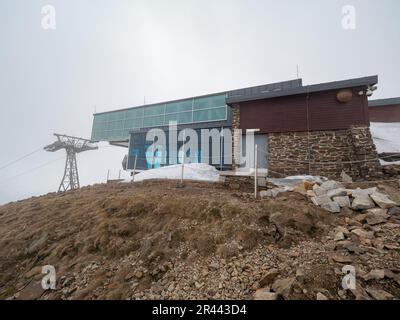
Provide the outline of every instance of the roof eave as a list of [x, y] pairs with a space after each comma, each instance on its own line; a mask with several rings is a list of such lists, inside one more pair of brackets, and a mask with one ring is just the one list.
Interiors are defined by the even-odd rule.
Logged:
[[248, 101], [260, 100], [278, 97], [289, 96], [293, 95], [324, 91], [355, 87], [370, 86], [378, 84], [378, 75], [366, 77], [346, 80], [331, 82], [300, 87], [278, 92], [272, 92], [258, 95], [238, 97], [227, 98], [227, 105]]

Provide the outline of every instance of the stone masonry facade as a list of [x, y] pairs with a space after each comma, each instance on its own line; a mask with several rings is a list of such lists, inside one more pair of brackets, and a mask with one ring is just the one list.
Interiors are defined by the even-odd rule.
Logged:
[[239, 146], [240, 136], [240, 105], [237, 104], [232, 106], [231, 114], [232, 122], [232, 156], [233, 154], [232, 161], [232, 169], [234, 170], [239, 168], [240, 158]]
[[339, 178], [342, 171], [346, 172], [350, 176], [355, 179], [375, 177], [381, 175], [382, 169], [379, 162], [377, 152], [368, 126], [355, 126], [348, 129], [304, 132], [296, 132], [274, 133], [268, 134], [268, 163], [269, 175], [277, 177], [308, 174], [326, 176], [330, 178]]

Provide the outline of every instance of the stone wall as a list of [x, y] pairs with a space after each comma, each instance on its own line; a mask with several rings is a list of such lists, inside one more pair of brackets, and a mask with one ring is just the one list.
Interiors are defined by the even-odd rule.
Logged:
[[354, 179], [367, 178], [378, 176], [381, 174], [381, 167], [377, 159], [378, 157], [369, 128], [365, 126], [359, 126], [344, 130], [315, 131], [309, 132], [281, 133], [272, 133], [268, 135], [268, 167], [271, 176], [281, 177], [283, 175], [300, 175], [304, 174], [321, 175], [336, 179], [340, 177], [341, 172], [344, 171]]
[[234, 170], [240, 167], [239, 165], [240, 161], [239, 143], [240, 137], [240, 105], [238, 104], [234, 104], [236, 105], [233, 105], [231, 110], [232, 126], [232, 156], [233, 154], [232, 161], [232, 169]]

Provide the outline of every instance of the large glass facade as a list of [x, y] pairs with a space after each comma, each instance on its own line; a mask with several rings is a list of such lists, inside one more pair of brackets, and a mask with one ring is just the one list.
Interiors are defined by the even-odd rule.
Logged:
[[227, 115], [226, 94], [194, 98], [167, 103], [132, 108], [130, 109], [94, 115], [94, 119], [92, 133], [92, 141], [108, 141], [127, 140], [129, 137], [129, 132], [136, 129], [161, 126], [168, 125], [170, 121], [175, 121], [179, 124], [188, 124], [204, 122], [221, 121], [227, 120]]

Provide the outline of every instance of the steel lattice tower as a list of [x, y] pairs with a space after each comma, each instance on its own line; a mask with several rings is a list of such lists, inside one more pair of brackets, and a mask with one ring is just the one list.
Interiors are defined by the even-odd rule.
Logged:
[[78, 169], [77, 165], [76, 154], [86, 151], [99, 149], [98, 147], [93, 145], [90, 140], [65, 135], [57, 134], [53, 134], [57, 137], [57, 141], [52, 144], [45, 147], [44, 150], [51, 152], [55, 152], [62, 149], [65, 149], [67, 154], [64, 173], [63, 178], [59, 187], [58, 192], [63, 191], [78, 189], [80, 187], [79, 180]]

